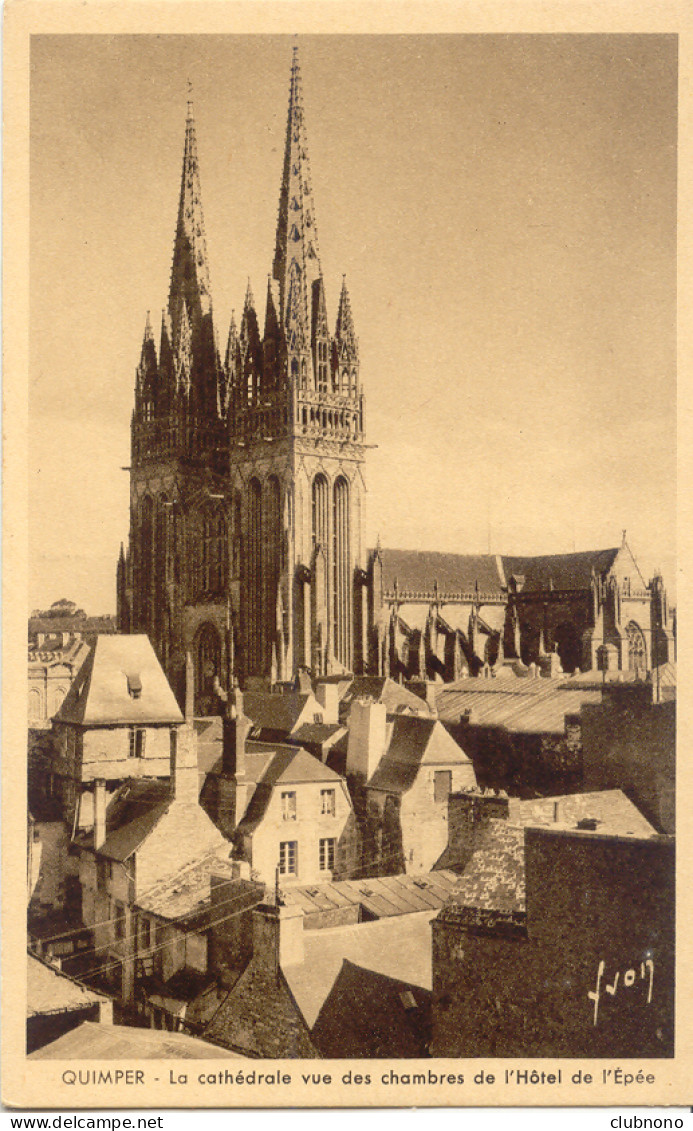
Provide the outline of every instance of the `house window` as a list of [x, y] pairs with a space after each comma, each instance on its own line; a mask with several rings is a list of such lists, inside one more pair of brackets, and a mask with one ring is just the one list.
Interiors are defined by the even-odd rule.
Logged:
[[281, 793], [281, 804], [283, 821], [295, 821], [297, 816], [296, 805], [296, 793], [293, 791]]
[[446, 802], [451, 792], [451, 782], [452, 776], [451, 771], [436, 771], [434, 774], [434, 798], [435, 802]]
[[319, 845], [320, 867], [320, 871], [333, 871], [335, 858], [335, 838], [321, 838]]
[[125, 936], [125, 906], [117, 900], [115, 904], [114, 929], [115, 939], [123, 939]]
[[321, 811], [322, 815], [335, 816], [335, 789], [321, 789]]
[[279, 871], [281, 875], [286, 875], [297, 876], [297, 842], [292, 841], [290, 842], [280, 842], [279, 850]]
[[129, 729], [129, 756], [132, 757], [142, 758], [144, 756], [146, 731], [142, 728], [131, 726]]
[[313, 718], [314, 724], [323, 724], [323, 717], [322, 713], [315, 712]]

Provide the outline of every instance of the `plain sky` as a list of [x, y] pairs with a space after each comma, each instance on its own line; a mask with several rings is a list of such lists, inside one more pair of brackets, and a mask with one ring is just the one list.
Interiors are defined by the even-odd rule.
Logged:
[[[468, 552], [548, 553], [617, 545], [623, 529], [647, 576], [660, 567], [672, 592], [675, 579], [676, 208], [677, 42], [672, 35], [519, 35], [323, 36], [298, 39], [321, 259], [332, 326], [343, 272], [347, 274], [360, 348], [368, 418], [368, 544]], [[157, 327], [167, 297], [182, 159], [188, 78], [192, 83], [214, 310], [223, 349], [232, 307], [239, 313], [250, 276], [262, 320], [275, 234], [293, 39], [288, 36], [62, 36], [33, 38], [31, 86], [30, 607], [43, 607], [65, 595], [93, 613], [114, 611], [116, 555], [128, 531], [129, 428], [134, 379], [147, 309]]]

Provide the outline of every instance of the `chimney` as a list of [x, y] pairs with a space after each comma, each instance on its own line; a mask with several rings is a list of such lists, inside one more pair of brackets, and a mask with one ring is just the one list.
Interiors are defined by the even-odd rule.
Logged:
[[334, 682], [319, 681], [316, 685], [315, 696], [323, 709], [323, 721], [327, 724], [338, 724], [338, 719], [339, 700], [338, 693], [338, 684]]
[[243, 693], [236, 687], [227, 699], [223, 726], [222, 771], [225, 775], [233, 776], [238, 779], [245, 779], [245, 748], [247, 737], [252, 727], [252, 721], [244, 715]]
[[199, 804], [199, 779], [196, 735], [191, 721], [182, 726], [171, 730], [170, 743], [170, 789], [172, 798], [176, 801], [195, 805]]
[[191, 655], [189, 651], [186, 653], [185, 674], [185, 720], [191, 722], [194, 717], [194, 700], [195, 696], [194, 677], [194, 667]]
[[94, 849], [99, 850], [105, 842], [106, 836], [106, 792], [104, 779], [95, 779], [93, 787], [93, 821]]
[[258, 965], [264, 974], [275, 975], [279, 974], [279, 969], [301, 964], [304, 960], [304, 941], [303, 910], [298, 906], [291, 906], [271, 904], [261, 904], [253, 913], [253, 954], [252, 963], [257, 969]]
[[386, 747], [387, 719], [386, 708], [384, 704], [365, 699], [356, 699], [352, 704], [348, 720], [347, 773], [358, 775], [368, 781], [378, 765]]

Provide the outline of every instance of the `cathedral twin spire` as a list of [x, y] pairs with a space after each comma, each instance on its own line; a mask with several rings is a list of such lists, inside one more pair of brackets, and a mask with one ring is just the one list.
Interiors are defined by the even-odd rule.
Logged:
[[215, 336], [196, 137], [192, 100], [188, 100], [181, 182], [167, 310], [163, 314], [158, 358], [148, 315], [137, 378], [138, 419], [167, 414], [182, 399], [188, 419], [224, 418], [234, 401], [252, 402], [261, 392], [284, 384], [284, 375], [291, 376], [298, 370], [294, 359], [300, 359], [301, 373], [313, 368], [318, 387], [326, 389], [327, 349], [336, 349], [336, 364], [357, 362], [357, 345], [347, 290], [343, 282], [333, 346], [328, 332], [305, 124], [298, 50], [293, 50], [287, 126], [273, 266], [268, 284], [264, 339], [260, 335], [252, 293], [249, 284], [239, 327], [232, 316], [224, 363], [220, 358]]

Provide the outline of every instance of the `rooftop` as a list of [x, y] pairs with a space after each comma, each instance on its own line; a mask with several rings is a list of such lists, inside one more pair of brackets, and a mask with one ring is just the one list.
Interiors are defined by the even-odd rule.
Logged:
[[384, 704], [388, 714], [411, 713], [429, 717], [431, 713], [425, 701], [407, 688], [388, 677], [378, 677], [358, 676], [353, 679], [343, 695], [340, 705], [340, 716], [346, 719], [350, 706], [355, 699], [366, 697]]
[[504, 589], [504, 580], [501, 559], [496, 555], [482, 554], [476, 555], [393, 549], [381, 549], [383, 585], [385, 592], [393, 591], [396, 583], [398, 591], [413, 594], [432, 593], [436, 582], [439, 595], [472, 593], [477, 589], [479, 593], [501, 597]]
[[405, 874], [364, 879], [357, 879], [287, 887], [283, 893], [285, 904], [293, 906], [300, 906], [306, 916], [347, 907], [360, 907], [371, 917], [378, 919], [432, 910], [443, 905], [461, 878], [456, 873], [446, 870], [437, 870], [429, 873], [413, 875]]
[[75, 1059], [92, 1060], [205, 1059], [246, 1059], [237, 1054], [186, 1034], [137, 1027], [84, 1022], [54, 1041], [29, 1055], [28, 1060], [68, 1060]]
[[183, 717], [147, 635], [115, 635], [98, 636], [96, 641], [81, 667], [55, 718], [59, 721], [91, 726], [122, 724], [174, 724], [183, 722]]
[[[213, 875], [232, 881], [233, 868], [229, 856], [231, 849], [230, 843], [226, 850], [210, 853], [181, 870], [174, 876], [164, 880], [149, 890], [137, 900], [137, 906], [143, 911], [166, 920], [174, 920], [191, 929], [205, 929], [211, 905], [210, 894], [210, 882]], [[257, 887], [241, 879], [232, 882], [238, 885], [240, 897], [247, 887]]]
[[613, 548], [554, 555], [530, 556], [503, 556], [502, 561], [506, 579], [509, 583], [512, 576], [524, 577], [523, 592], [548, 589], [552, 587], [559, 590], [589, 589], [593, 571], [597, 577], [604, 577], [613, 565], [619, 552], [619, 547]]
[[[122, 862], [128, 859], [148, 837], [173, 802], [168, 780], [141, 779], [128, 781], [117, 792], [107, 807], [106, 816], [106, 838], [99, 850], [100, 854], [114, 860]], [[93, 834], [87, 831], [74, 839], [82, 847], [89, 848], [93, 847]]]
[[385, 752], [368, 784], [369, 788], [402, 793], [411, 788], [423, 764], [446, 765], [471, 764], [471, 760], [438, 720], [397, 714], [392, 720], [388, 743]]
[[430, 990], [432, 986], [431, 941], [430, 922], [436, 912], [431, 910], [396, 919], [388, 918], [376, 922], [304, 932], [304, 961], [299, 965], [289, 966], [284, 971], [293, 994], [309, 1027], [314, 1025], [323, 1004], [336, 979], [344, 959], [366, 969]]
[[27, 980], [27, 1016], [33, 1016], [75, 1011], [107, 1001], [107, 998], [84, 986], [55, 967], [28, 953]]
[[571, 679], [464, 679], [450, 685], [441, 685], [436, 698], [440, 720], [449, 723], [458, 723], [465, 714], [472, 726], [502, 727], [511, 732], [563, 734], [565, 730], [565, 715], [578, 714], [583, 703], [601, 703], [601, 688], [576, 686]]

